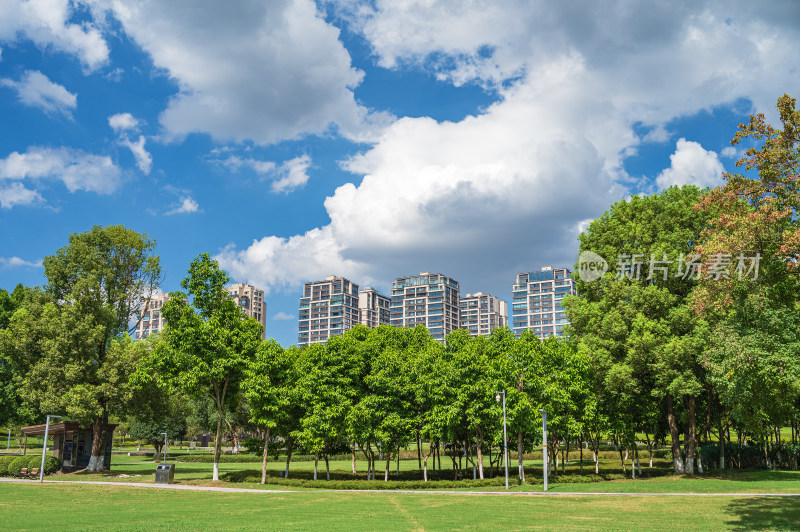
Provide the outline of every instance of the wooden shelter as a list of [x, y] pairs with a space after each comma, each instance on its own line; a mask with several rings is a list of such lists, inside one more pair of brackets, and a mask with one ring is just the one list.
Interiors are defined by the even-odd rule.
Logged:
[[[62, 421], [57, 423], [50, 423], [48, 434], [53, 436], [54, 446], [53, 456], [60, 460], [62, 466], [61, 471], [70, 472], [87, 467], [90, 461], [93, 436], [92, 427], [86, 428], [80, 427], [78, 422]], [[107, 424], [102, 427], [106, 437], [104, 460], [104, 469], [110, 469], [113, 431], [118, 424]], [[22, 427], [25, 438], [25, 450], [23, 454], [27, 454], [27, 436], [43, 436], [45, 432], [45, 424]]]

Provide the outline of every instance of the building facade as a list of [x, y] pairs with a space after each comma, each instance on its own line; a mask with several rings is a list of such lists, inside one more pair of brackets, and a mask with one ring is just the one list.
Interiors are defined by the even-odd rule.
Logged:
[[267, 306], [264, 297], [264, 291], [256, 288], [251, 285], [243, 283], [237, 283], [227, 287], [229, 296], [235, 300], [238, 306], [244, 310], [248, 317], [254, 318], [262, 324], [263, 329], [262, 338], [266, 338], [266, 320]]
[[460, 328], [467, 330], [471, 336], [485, 336], [490, 334], [492, 330], [508, 325], [508, 311], [507, 302], [503, 301], [496, 297], [480, 292], [460, 297]]
[[172, 298], [166, 293], [161, 293], [153, 296], [146, 302], [140, 317], [141, 318], [135, 330], [135, 339], [143, 339], [152, 334], [157, 333], [163, 330], [165, 323], [161, 310], [164, 303]]
[[459, 283], [452, 279], [441, 274], [434, 274], [423, 272], [416, 276], [399, 278], [394, 281], [392, 291], [390, 308], [391, 312], [391, 325], [399, 327], [403, 326], [412, 327], [419, 325], [425, 325], [432, 336], [438, 341], [443, 342], [448, 334], [459, 327]]
[[538, 271], [518, 274], [513, 287], [512, 312], [512, 328], [517, 336], [521, 335], [523, 331], [530, 329], [540, 338], [555, 336], [559, 337], [564, 335], [563, 328], [568, 322], [562, 303], [564, 295], [575, 294], [574, 286], [570, 270], [566, 268], [555, 268], [551, 266], [547, 266]]
[[304, 283], [303, 295], [300, 300], [299, 312], [298, 345], [305, 346], [314, 343], [326, 342], [331, 336], [340, 335], [351, 328], [359, 322], [359, 287], [344, 277], [329, 276], [323, 281]]
[[358, 292], [359, 323], [371, 328], [377, 327], [379, 325], [390, 324], [390, 298], [381, 294], [373, 288], [367, 287]]

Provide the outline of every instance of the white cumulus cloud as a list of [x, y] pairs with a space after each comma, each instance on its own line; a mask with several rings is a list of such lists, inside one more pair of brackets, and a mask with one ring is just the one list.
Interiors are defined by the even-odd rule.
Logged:
[[61, 85], [53, 82], [45, 75], [38, 71], [25, 71], [19, 81], [14, 81], [8, 78], [0, 79], [0, 85], [6, 86], [15, 90], [20, 101], [27, 106], [37, 107], [49, 114], [60, 113], [68, 117], [72, 116], [71, 112], [77, 107], [77, 96]]
[[30, 205], [45, 201], [39, 192], [26, 188], [22, 183], [14, 182], [7, 186], [0, 186], [0, 208], [9, 209], [18, 205]]
[[179, 137], [192, 133], [207, 133], [217, 140], [252, 140], [262, 145], [324, 132], [334, 126], [350, 137], [360, 138], [385, 121], [386, 115], [371, 113], [356, 102], [352, 91], [361, 81], [363, 73], [352, 66], [349, 54], [339, 39], [339, 30], [325, 21], [312, 0], [280, 0], [265, 2], [238, 0], [221, 3], [180, 0], [165, 2], [158, 0], [144, 0], [137, 2], [113, 2], [108, 5], [127, 34], [151, 56], [155, 66], [164, 69], [179, 84], [180, 92], [170, 100], [160, 119], [168, 135]]
[[139, 121], [130, 113], [120, 113], [109, 116], [108, 119], [109, 126], [117, 133], [138, 128]]
[[89, 4], [80, 0], [3, 0], [0, 4], [0, 42], [14, 43], [22, 36], [32, 41], [43, 50], [50, 48], [76, 56], [88, 71], [94, 70], [106, 63], [109, 55], [109, 48], [99, 29], [90, 21], [77, 24], [70, 21], [78, 4], [85, 7]]
[[62, 182], [70, 192], [87, 191], [102, 194], [109, 194], [115, 191], [121, 183], [121, 171], [108, 156], [101, 156], [66, 147], [54, 148], [31, 146], [25, 153], [13, 152], [0, 160], [0, 179], [19, 180], [56, 180]]
[[700, 187], [713, 187], [723, 184], [722, 174], [724, 170], [716, 152], [705, 150], [699, 143], [680, 138], [676, 145], [676, 151], [670, 156], [671, 166], [660, 173], [656, 180], [657, 187], [662, 190], [674, 185], [682, 186], [688, 184], [696, 185]]
[[278, 321], [285, 321], [297, 319], [295, 315], [280, 311], [274, 315], [272, 319]]
[[189, 196], [183, 196], [175, 206], [164, 214], [166, 215], [185, 214], [189, 214], [199, 212], [200, 210], [198, 202]]

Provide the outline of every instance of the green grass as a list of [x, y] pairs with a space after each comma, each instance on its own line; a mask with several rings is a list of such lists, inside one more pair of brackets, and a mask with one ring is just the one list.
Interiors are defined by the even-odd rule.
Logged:
[[399, 494], [395, 493], [365, 494], [337, 492], [311, 492], [276, 494], [245, 494], [206, 492], [184, 492], [102, 486], [0, 484], [0, 509], [4, 530], [31, 530], [35, 529], [152, 531], [157, 530], [436, 530], [583, 530], [587, 529], [610, 530], [761, 530], [794, 529], [800, 521], [800, 505], [797, 500], [760, 498], [620, 497], [502, 497], [466, 495]]

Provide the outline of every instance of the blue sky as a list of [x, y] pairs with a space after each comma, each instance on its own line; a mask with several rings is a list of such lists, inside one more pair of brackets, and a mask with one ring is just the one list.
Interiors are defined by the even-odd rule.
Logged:
[[268, 291], [268, 333], [285, 345], [295, 343], [297, 307], [301, 283], [334, 274], [387, 291], [395, 278], [432, 270], [456, 277], [465, 293], [481, 290], [509, 299], [515, 273], [575, 262], [578, 231], [616, 200], [682, 183], [716, 186], [740, 154], [729, 145], [737, 124], [754, 111], [773, 117], [778, 96], [796, 91], [800, 61], [800, 8], [796, 2], [674, 2], [641, 6], [625, 2], [567, 4], [545, 1], [340, 1], [281, 0], [262, 2], [5, 0], [0, 7], [0, 288], [45, 283], [40, 261], [66, 243], [68, 235], [96, 225], [122, 224], [155, 237], [165, 272], [164, 291], [176, 290], [191, 260], [201, 252], [212, 252], [235, 281], [248, 281]]

